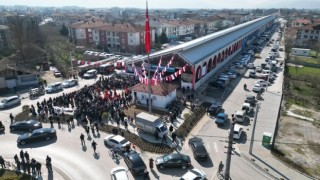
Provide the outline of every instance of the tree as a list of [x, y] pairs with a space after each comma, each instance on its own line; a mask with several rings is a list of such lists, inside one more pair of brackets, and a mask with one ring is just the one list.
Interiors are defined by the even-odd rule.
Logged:
[[168, 41], [168, 39], [166, 34], [163, 30], [162, 33], [159, 38], [160, 43], [163, 44], [167, 43]]
[[310, 48], [316, 52], [316, 56], [318, 56], [320, 49], [320, 42], [316, 40], [311, 40], [313, 41], [309, 41], [308, 44]]
[[220, 20], [215, 23], [215, 29], [216, 27], [218, 31], [219, 31], [223, 29], [223, 24], [222, 20]]
[[[24, 24], [24, 20], [23, 16], [15, 15], [16, 16], [11, 16], [7, 17], [9, 26], [13, 35], [13, 38], [15, 46], [17, 47], [20, 53], [20, 59], [23, 60], [25, 59], [23, 48], [23, 46], [25, 43], [25, 37]], [[19, 58], [16, 59], [16, 64], [20, 63], [19, 62]]]
[[67, 28], [63, 22], [62, 28], [60, 30], [60, 35], [64, 36], [68, 36], [69, 32]]
[[155, 33], [155, 43], [158, 44], [159, 42], [159, 35], [158, 37], [157, 33]]

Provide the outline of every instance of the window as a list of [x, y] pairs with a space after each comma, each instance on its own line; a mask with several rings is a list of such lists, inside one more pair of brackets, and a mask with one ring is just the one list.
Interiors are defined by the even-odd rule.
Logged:
[[91, 32], [91, 29], [88, 29], [88, 32]]
[[315, 31], [316, 34], [320, 34], [319, 33], [318, 29], [317, 31]]
[[107, 32], [107, 36], [110, 36], [112, 34], [109, 32]]
[[297, 35], [297, 39], [301, 39], [301, 35]]
[[305, 30], [305, 33], [309, 33], [309, 30]]
[[308, 35], [304, 35], [304, 38], [308, 38]]
[[93, 32], [97, 34], [98, 33], [96, 30]]
[[133, 40], [130, 40], [130, 43], [133, 43]]

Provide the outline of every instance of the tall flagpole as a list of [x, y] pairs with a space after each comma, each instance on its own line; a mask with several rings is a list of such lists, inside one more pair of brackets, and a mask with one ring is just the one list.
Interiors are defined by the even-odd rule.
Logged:
[[148, 9], [148, 5], [146, 0], [146, 14], [145, 31], [145, 49], [147, 54], [148, 62], [148, 94], [148, 101], [149, 113], [152, 113], [152, 108], [151, 102], [152, 104], [151, 97], [151, 78], [150, 74], [151, 68], [152, 67], [150, 63], [150, 58], [149, 58], [151, 42], [150, 39], [150, 29], [149, 22]]

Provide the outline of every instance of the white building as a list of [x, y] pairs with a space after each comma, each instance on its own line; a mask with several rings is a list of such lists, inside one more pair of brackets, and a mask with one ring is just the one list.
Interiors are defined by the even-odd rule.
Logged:
[[[151, 97], [152, 107], [163, 109], [165, 109], [169, 103], [170, 104], [176, 97], [176, 93], [177, 85], [176, 85], [172, 83], [158, 83], [160, 84], [151, 86]], [[135, 99], [137, 103], [143, 105], [148, 106], [148, 85], [142, 84], [141, 83], [131, 87], [132, 95]]]

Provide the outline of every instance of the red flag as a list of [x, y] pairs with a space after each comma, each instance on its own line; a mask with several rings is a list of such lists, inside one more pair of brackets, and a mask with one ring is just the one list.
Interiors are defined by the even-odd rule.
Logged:
[[146, 1], [146, 13], [145, 28], [145, 49], [146, 53], [149, 53], [150, 51], [150, 45], [151, 47], [150, 40], [150, 29], [149, 22], [148, 9], [148, 5]]

